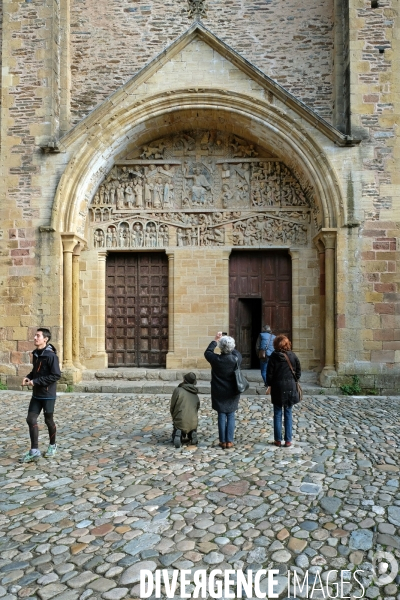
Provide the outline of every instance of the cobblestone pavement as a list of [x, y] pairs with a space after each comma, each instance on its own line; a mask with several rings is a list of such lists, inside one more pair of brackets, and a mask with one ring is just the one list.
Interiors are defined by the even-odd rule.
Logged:
[[[60, 394], [56, 407], [59, 453], [51, 460], [43, 458], [33, 464], [18, 464], [18, 458], [29, 448], [26, 415], [29, 393], [2, 392], [0, 487], [0, 599], [9, 600], [20, 598], [70, 600], [139, 598], [139, 569], [223, 569], [280, 569], [278, 590], [282, 599], [294, 593], [287, 588], [287, 571], [309, 572], [309, 582], [327, 579], [327, 570], [362, 570], [361, 582], [366, 589], [364, 597], [400, 600], [399, 580], [379, 586], [373, 578], [374, 555], [381, 550], [391, 553], [400, 563], [399, 426], [400, 398], [337, 398], [325, 396], [307, 397], [300, 407], [294, 408], [294, 444], [290, 449], [273, 447], [271, 404], [264, 397], [242, 398], [237, 416], [236, 448], [228, 452], [217, 447], [216, 413], [210, 409], [209, 397], [202, 397], [198, 447], [172, 447], [168, 396], [105, 394]], [[344, 596], [360, 596], [362, 588], [349, 573], [344, 577], [350, 580]], [[47, 448], [47, 433], [41, 420], [40, 442], [42, 451]], [[328, 588], [334, 597], [334, 584]], [[318, 591], [312, 597], [324, 597]]]

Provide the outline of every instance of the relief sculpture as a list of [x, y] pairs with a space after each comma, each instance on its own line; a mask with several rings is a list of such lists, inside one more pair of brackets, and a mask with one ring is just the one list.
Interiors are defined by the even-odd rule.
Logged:
[[281, 219], [273, 218], [263, 215], [237, 222], [233, 228], [233, 246], [251, 246], [263, 244], [268, 245], [285, 245], [289, 244], [300, 245], [305, 245], [307, 242], [307, 227], [305, 224], [295, 223]]
[[204, 16], [206, 16], [206, 7], [205, 0], [188, 0], [189, 7], [188, 8], [188, 13], [189, 17], [193, 17], [198, 18]]
[[[93, 248], [165, 248], [171, 245], [179, 247], [192, 246], [221, 246], [229, 243], [233, 246], [247, 246], [264, 245], [285, 246], [290, 245], [301, 246], [306, 244], [308, 240], [308, 215], [304, 213], [282, 213], [271, 215], [244, 213], [236, 213], [181, 214], [179, 219], [176, 215], [153, 215], [154, 219], [150, 221], [142, 220], [123, 221], [109, 226], [104, 230], [100, 228], [96, 228], [93, 233]], [[171, 231], [176, 233], [171, 238]]]
[[90, 236], [93, 248], [125, 249], [197, 246], [280, 246], [303, 245], [311, 240], [311, 229], [318, 230], [321, 226], [321, 213], [315, 206], [311, 188], [304, 188], [299, 179], [284, 163], [257, 145], [235, 135], [218, 131], [190, 130], [159, 139], [127, 154], [124, 160], [114, 166], [96, 190], [89, 208], [88, 226], [92, 232]]

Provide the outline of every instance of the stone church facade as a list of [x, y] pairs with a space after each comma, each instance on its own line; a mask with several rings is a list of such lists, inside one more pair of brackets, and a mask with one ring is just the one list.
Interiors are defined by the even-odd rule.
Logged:
[[319, 371], [322, 386], [338, 386], [357, 374], [365, 388], [394, 391], [400, 379], [399, 213], [400, 191], [399, 146], [399, 14], [395, 0], [321, 0], [317, 2], [236, 0], [121, 1], [117, 6], [104, 1], [2, 0], [1, 190], [1, 229], [0, 376], [12, 388], [27, 371], [35, 326], [50, 326], [61, 356], [65, 381], [79, 381], [83, 369], [104, 369], [110, 367], [205, 368], [204, 348], [218, 329], [234, 335], [247, 367], [255, 367], [254, 340], [263, 322], [290, 336], [305, 370]]

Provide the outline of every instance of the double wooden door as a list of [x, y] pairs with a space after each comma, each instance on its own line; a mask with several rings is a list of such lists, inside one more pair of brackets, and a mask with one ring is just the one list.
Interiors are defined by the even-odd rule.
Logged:
[[108, 363], [110, 367], [124, 366], [129, 367], [165, 367], [168, 347], [168, 260], [165, 253], [149, 253], [112, 253], [107, 257], [106, 302], [106, 349], [108, 356]]
[[255, 349], [256, 341], [263, 325], [270, 325], [274, 334], [284, 333], [291, 339], [292, 303], [291, 259], [286, 251], [233, 251], [230, 258], [230, 334], [236, 339], [236, 346], [243, 356], [243, 368], [257, 368], [259, 364]]

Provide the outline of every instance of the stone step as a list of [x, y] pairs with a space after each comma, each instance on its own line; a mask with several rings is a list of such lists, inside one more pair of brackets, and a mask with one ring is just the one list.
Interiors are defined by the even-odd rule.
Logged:
[[[172, 394], [173, 390], [182, 382], [182, 379], [171, 381], [164, 381], [160, 379], [156, 380], [148, 380], [144, 379], [140, 380], [112, 379], [100, 379], [93, 381], [86, 381], [82, 380], [79, 384], [74, 384], [74, 391], [97, 393], [136, 393], [159, 394]], [[210, 394], [211, 386], [210, 381], [198, 380], [196, 386], [200, 394]], [[254, 395], [258, 394], [265, 393], [265, 387], [260, 383], [253, 383], [249, 389], [249, 393]]]
[[[82, 381], [74, 386], [74, 391], [93, 393], [129, 393], [172, 394], [173, 390], [182, 382], [184, 374], [189, 370], [129, 368], [122, 367], [99, 370], [85, 370], [82, 374]], [[251, 386], [245, 395], [265, 395], [265, 388], [259, 369], [242, 370]], [[211, 369], [193, 369], [198, 381], [197, 386], [200, 394], [210, 395]], [[317, 382], [317, 376], [315, 372], [306, 371], [302, 375], [302, 386], [306, 393], [318, 394], [320, 387]]]
[[[143, 380], [137, 381], [133, 380], [129, 381], [124, 379], [101, 379], [85, 381], [83, 380], [79, 383], [74, 385], [74, 391], [80, 392], [97, 393], [161, 394], [171, 395], [173, 391], [179, 384], [182, 380], [169, 381], [155, 380]], [[265, 385], [261, 382], [250, 382], [250, 387], [244, 395], [250, 396], [252, 395], [261, 396], [265, 395]], [[210, 381], [198, 380], [197, 387], [200, 395], [210, 395], [211, 391], [211, 386]], [[319, 385], [303, 383], [302, 385], [304, 393], [314, 395], [319, 394], [321, 389]], [[329, 388], [329, 394], [333, 394], [334, 390]]]
[[[104, 381], [147, 381], [174, 382], [181, 382], [184, 375], [190, 370], [156, 369], [132, 368], [125, 368], [112, 368], [101, 370], [84, 370], [82, 374], [82, 382], [97, 382], [106, 385]], [[262, 386], [263, 382], [259, 369], [243, 370], [243, 372], [249, 382]], [[302, 373], [301, 384], [313, 384], [318, 385], [318, 374], [310, 371], [306, 371]], [[211, 369], [192, 369], [199, 381], [208, 383], [211, 379]]]

